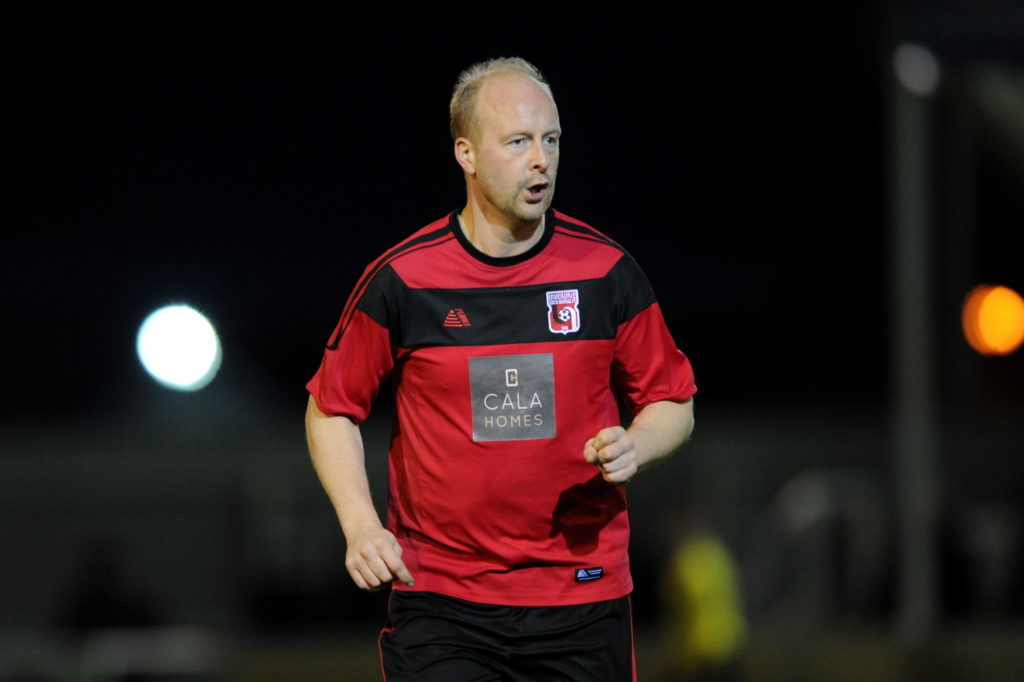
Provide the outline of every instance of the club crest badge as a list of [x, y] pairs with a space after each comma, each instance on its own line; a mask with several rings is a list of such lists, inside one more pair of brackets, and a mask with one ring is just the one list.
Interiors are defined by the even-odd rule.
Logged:
[[549, 330], [553, 333], [567, 334], [577, 332], [580, 328], [579, 293], [577, 289], [570, 290], [550, 291], [546, 292], [548, 315]]

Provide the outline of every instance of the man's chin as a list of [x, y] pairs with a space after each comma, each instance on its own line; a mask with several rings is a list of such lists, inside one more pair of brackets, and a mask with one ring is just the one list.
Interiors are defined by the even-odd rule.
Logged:
[[550, 207], [551, 203], [550, 197], [546, 197], [543, 201], [535, 203], [527, 203], [519, 207], [516, 217], [523, 222], [533, 222], [541, 219]]

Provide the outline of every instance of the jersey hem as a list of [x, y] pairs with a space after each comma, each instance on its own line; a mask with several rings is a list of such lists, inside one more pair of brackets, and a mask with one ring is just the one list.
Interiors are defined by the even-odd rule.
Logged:
[[497, 606], [532, 607], [571, 606], [617, 599], [631, 594], [633, 589], [632, 580], [627, 585], [595, 591], [589, 591], [585, 594], [568, 591], [556, 597], [552, 597], [549, 593], [535, 594], [520, 592], [511, 597], [508, 591], [493, 592], [476, 590], [428, 589], [419, 585], [410, 587], [401, 583], [394, 583], [391, 588], [395, 591], [417, 593], [433, 593], [474, 603]]

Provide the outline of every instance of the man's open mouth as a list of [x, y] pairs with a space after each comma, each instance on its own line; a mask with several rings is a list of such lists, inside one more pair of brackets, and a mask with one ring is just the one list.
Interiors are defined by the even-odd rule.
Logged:
[[529, 185], [526, 188], [528, 199], [532, 201], [538, 201], [543, 198], [550, 183], [544, 182]]

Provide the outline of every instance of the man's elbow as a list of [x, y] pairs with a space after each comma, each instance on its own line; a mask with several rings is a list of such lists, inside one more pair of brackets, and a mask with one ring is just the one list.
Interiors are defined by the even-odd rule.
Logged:
[[677, 450], [690, 439], [694, 429], [693, 398], [690, 398], [681, 403], [671, 402], [668, 403], [671, 416], [670, 418], [673, 425], [671, 440], [669, 451], [666, 456]]
[[682, 437], [680, 445], [689, 440], [693, 432], [695, 424], [693, 399], [692, 397], [680, 404], [682, 411], [681, 425]]

